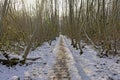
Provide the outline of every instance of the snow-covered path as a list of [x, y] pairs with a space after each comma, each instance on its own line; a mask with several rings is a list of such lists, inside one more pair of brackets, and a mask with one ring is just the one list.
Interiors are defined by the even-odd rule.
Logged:
[[[76, 66], [75, 67], [75, 62], [70, 51], [65, 43], [65, 42], [62, 35], [60, 35], [58, 42], [56, 45], [55, 50], [54, 48], [53, 52], [56, 56], [56, 61], [53, 67], [53, 70], [50, 77], [50, 80], [81, 80], [81, 76], [80, 76]], [[84, 78], [83, 80], [85, 80]]]
[[[27, 60], [26, 64], [21, 66], [19, 64], [13, 67], [7, 67], [4, 65], [0, 64], [0, 80], [13, 80], [12, 77], [15, 78], [16, 78], [16, 76], [20, 77], [20, 80], [25, 80], [26, 76], [32, 78], [28, 80], [120, 80], [120, 62], [116, 63], [116, 60], [120, 60], [120, 58], [100, 58], [96, 56], [97, 52], [91, 46], [85, 45], [85, 47], [83, 49], [83, 54], [81, 55], [79, 54], [79, 50], [74, 49], [71, 45], [70, 39], [66, 38], [66, 36], [60, 35], [60, 37], [53, 41], [52, 40], [52, 44], [50, 45], [46, 42], [42, 45], [29, 53], [28, 58], [33, 58], [40, 57], [40, 59], [33, 61]], [[82, 44], [84, 44], [83, 42]]]

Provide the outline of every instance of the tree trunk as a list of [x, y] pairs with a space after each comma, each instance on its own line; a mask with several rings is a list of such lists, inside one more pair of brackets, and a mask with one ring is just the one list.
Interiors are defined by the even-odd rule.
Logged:
[[80, 51], [80, 55], [84, 53], [83, 52], [80, 41], [78, 43]]
[[26, 48], [23, 56], [23, 60], [22, 61], [21, 60], [22, 64], [24, 64], [26, 60], [30, 50], [33, 42], [34, 42], [36, 35], [37, 31], [38, 33], [38, 29], [37, 26], [29, 42], [28, 43], [27, 48]]
[[8, 6], [7, 8], [8, 2], [8, 0], [5, 0], [4, 3], [2, 10], [2, 13], [0, 23], [0, 39], [2, 37], [3, 33], [3, 22], [4, 18], [7, 13], [8, 8], [7, 10]]

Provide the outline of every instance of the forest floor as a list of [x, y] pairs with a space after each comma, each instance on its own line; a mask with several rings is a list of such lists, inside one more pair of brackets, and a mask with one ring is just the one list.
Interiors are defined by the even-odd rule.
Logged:
[[[8, 67], [4, 65], [0, 64], [0, 80], [14, 80], [11, 78], [16, 78], [14, 77], [19, 76], [20, 78], [20, 80], [24, 80], [24, 79], [29, 77], [30, 78], [33, 80], [120, 80], [120, 62], [116, 62], [119, 60], [120, 60], [120, 57], [98, 58], [100, 57], [97, 56], [98, 51], [94, 49], [91, 45], [85, 45], [85, 47], [83, 49], [83, 54], [81, 55], [79, 54], [79, 50], [77, 50], [70, 45], [70, 40], [66, 38], [67, 37], [61, 35], [58, 39], [57, 37], [56, 40], [52, 41], [52, 43], [50, 46], [46, 41], [44, 44], [33, 51], [32, 50], [28, 56], [28, 58], [31, 58], [40, 57], [40, 59], [33, 61], [27, 60], [26, 64], [24, 65], [17, 65], [12, 67]], [[2, 58], [1, 56], [0, 58]]]

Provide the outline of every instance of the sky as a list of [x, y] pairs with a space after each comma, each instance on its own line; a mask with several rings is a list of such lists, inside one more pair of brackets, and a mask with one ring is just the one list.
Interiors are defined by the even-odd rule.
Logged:
[[[25, 4], [26, 4], [29, 8], [31, 4], [32, 7], [35, 7], [36, 0], [23, 0]], [[59, 11], [60, 9], [59, 13], [61, 14], [62, 10], [62, 0], [59, 0]], [[61, 6], [61, 7], [60, 8], [60, 6]]]
[[35, 0], [24, 0], [26, 4], [30, 4], [29, 5], [31, 4], [34, 5], [35, 4]]
[[22, 0], [26, 3], [25, 4], [29, 5], [27, 6], [30, 7], [30, 5], [33, 6], [35, 6], [35, 1], [37, 0]]

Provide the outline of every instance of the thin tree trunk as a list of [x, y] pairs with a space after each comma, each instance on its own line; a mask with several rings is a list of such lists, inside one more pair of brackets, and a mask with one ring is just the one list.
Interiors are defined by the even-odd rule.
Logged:
[[88, 35], [84, 28], [83, 29], [84, 33], [86, 37], [91, 43], [96, 49], [97, 47], [90, 37]]
[[80, 55], [84, 53], [83, 52], [80, 41], [78, 43], [80, 51]]
[[30, 50], [33, 42], [34, 42], [36, 35], [36, 34], [38, 30], [37, 26], [36, 28], [30, 40], [31, 41], [29, 41], [24, 53], [22, 63], [24, 64], [26, 60]]
[[8, 0], [5, 0], [4, 3], [2, 10], [2, 13], [0, 23], [0, 39], [2, 37], [3, 33], [3, 22], [4, 18], [7, 13], [8, 8], [7, 10]]

